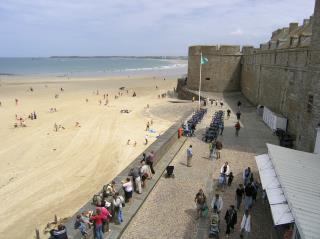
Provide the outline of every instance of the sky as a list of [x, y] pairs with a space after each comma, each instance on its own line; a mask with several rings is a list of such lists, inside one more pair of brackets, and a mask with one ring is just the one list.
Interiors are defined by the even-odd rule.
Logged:
[[137, 56], [150, 55], [187, 55], [189, 45], [197, 45], [234, 44], [259, 46], [259, 44], [269, 40], [273, 30], [288, 26], [290, 22], [297, 22], [302, 23], [304, 18], [309, 18], [313, 13], [315, 0], [0, 0], [0, 57], [42, 57], [56, 55], [79, 55], [83, 56], [102, 55], [133, 55]]

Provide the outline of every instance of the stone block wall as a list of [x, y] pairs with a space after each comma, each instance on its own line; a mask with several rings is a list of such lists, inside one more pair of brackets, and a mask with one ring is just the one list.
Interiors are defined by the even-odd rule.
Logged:
[[231, 46], [223, 45], [219, 47], [217, 46], [192, 46], [189, 48], [188, 69], [188, 73], [187, 88], [194, 90], [199, 90], [200, 68], [200, 56], [202, 51], [202, 55], [208, 59], [208, 63], [203, 65], [202, 66], [202, 77], [201, 88], [207, 91], [218, 92], [225, 92], [240, 91], [240, 85], [241, 65], [240, 63], [241, 59], [240, 46]]
[[252, 51], [243, 52], [241, 79], [241, 89], [246, 98], [255, 105], [265, 105], [273, 111], [279, 113], [288, 118], [288, 132], [296, 137], [296, 147], [300, 149], [302, 143], [301, 136], [304, 130], [302, 122], [304, 116], [306, 96], [310, 85], [306, 79], [308, 70], [309, 52], [309, 48], [296, 48], [298, 49], [275, 50], [264, 50], [256, 49]]
[[[320, 0], [317, 0], [315, 10], [314, 17], [304, 20], [303, 25], [299, 27], [296, 23], [291, 23], [288, 28], [279, 29], [272, 34], [271, 40], [267, 43], [261, 45], [259, 49], [255, 49], [252, 47], [244, 47], [243, 52], [241, 78], [241, 91], [249, 101], [256, 105], [260, 104], [266, 106], [275, 112], [279, 113], [288, 118], [288, 129], [289, 133], [295, 136], [295, 147], [300, 150], [313, 152], [316, 135], [315, 129], [320, 122]], [[312, 36], [307, 34], [311, 29], [312, 23]], [[288, 36], [289, 40], [283, 40], [284, 36]], [[299, 31], [305, 34], [298, 36]]]

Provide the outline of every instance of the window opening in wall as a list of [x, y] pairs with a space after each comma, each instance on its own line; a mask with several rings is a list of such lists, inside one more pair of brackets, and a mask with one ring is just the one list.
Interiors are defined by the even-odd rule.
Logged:
[[307, 108], [307, 112], [311, 113], [312, 112], [313, 104], [313, 95], [309, 95], [308, 98]]
[[209, 81], [211, 79], [208, 77], [206, 77], [205, 80]]

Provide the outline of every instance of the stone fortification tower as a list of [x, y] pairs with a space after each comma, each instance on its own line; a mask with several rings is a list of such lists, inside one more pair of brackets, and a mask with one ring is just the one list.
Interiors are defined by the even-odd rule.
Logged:
[[200, 55], [202, 51], [203, 56], [208, 59], [208, 63], [202, 66], [202, 81], [201, 88], [203, 91], [222, 92], [240, 91], [240, 80], [241, 70], [240, 61], [241, 59], [240, 46], [233, 46], [221, 45], [220, 47], [216, 46], [193, 46], [189, 47], [188, 68], [188, 74], [187, 87], [192, 90], [198, 90], [199, 85], [200, 63]]

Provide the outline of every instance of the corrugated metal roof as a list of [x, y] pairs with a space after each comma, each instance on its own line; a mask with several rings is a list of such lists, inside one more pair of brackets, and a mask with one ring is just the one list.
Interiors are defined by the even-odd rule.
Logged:
[[294, 218], [301, 237], [303, 239], [320, 239], [320, 155], [290, 149], [274, 145], [267, 144], [269, 157], [271, 158], [273, 164], [282, 188]]

